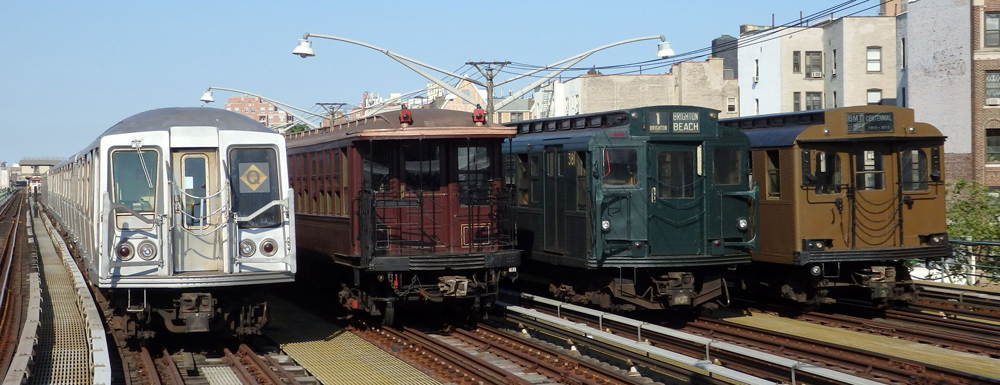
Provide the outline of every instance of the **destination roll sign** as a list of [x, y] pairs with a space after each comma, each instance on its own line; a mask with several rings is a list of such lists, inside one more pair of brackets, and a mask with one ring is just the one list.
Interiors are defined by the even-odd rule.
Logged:
[[873, 133], [894, 132], [893, 112], [864, 113], [858, 112], [856, 113], [847, 113], [847, 133]]

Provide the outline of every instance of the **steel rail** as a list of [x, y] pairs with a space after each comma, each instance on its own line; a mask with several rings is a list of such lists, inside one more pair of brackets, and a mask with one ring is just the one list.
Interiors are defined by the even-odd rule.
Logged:
[[548, 378], [565, 383], [586, 385], [639, 384], [638, 378], [612, 372], [595, 365], [545, 347], [526, 339], [513, 337], [505, 334], [499, 330], [485, 325], [479, 325], [475, 331], [470, 331], [459, 329], [452, 334], [472, 345], [479, 346], [480, 350], [492, 353], [519, 364], [523, 369], [541, 374]]
[[[6, 245], [3, 251], [6, 256], [6, 263], [3, 281], [0, 287], [0, 307], [6, 314], [6, 299], [8, 296], [8, 286], [10, 274], [14, 263], [14, 253], [16, 246], [18, 223], [23, 207], [23, 201], [18, 199], [17, 202], [18, 208], [11, 222], [11, 226], [6, 239]], [[15, 204], [16, 195], [7, 201], [3, 214], [2, 219], [7, 219], [7, 216], [10, 212], [11, 207]]]
[[[10, 283], [10, 275], [14, 265], [21, 266], [20, 262], [15, 259], [15, 250], [18, 250], [18, 227], [23, 208], [23, 201], [18, 193], [14, 193], [5, 203], [0, 219], [9, 219], [10, 225], [4, 247], [0, 252], [7, 255], [3, 281], [0, 287], [0, 326], [3, 330], [2, 337], [3, 345], [0, 349], [4, 354], [0, 359], [1, 368], [7, 370], [14, 360], [14, 355], [19, 346], [20, 325], [6, 325], [10, 322], [19, 322], [22, 315], [22, 298], [19, 296], [8, 301], [7, 298], [11, 296]], [[13, 218], [8, 218], [11, 209], [17, 201], [17, 209]], [[9, 249], [9, 253], [5, 252]]]

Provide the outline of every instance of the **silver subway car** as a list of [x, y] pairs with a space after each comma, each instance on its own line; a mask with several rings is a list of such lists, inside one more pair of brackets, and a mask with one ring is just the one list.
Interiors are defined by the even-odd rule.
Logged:
[[70, 237], [78, 256], [87, 267], [90, 282], [101, 290], [126, 328], [139, 338], [152, 336], [161, 325], [168, 332], [181, 333], [229, 330], [238, 334], [257, 333], [267, 320], [266, 306], [257, 289], [261, 285], [293, 281], [296, 268], [294, 232], [293, 197], [288, 184], [284, 137], [255, 121], [235, 113], [213, 108], [167, 108], [148, 111], [126, 118], [103, 133], [90, 146], [47, 172], [41, 191], [41, 201]]

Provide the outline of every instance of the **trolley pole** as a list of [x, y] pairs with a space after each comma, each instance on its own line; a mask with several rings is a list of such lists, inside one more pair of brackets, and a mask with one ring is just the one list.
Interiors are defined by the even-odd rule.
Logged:
[[[487, 98], [486, 102], [487, 121], [492, 123], [496, 121], [494, 114], [494, 80], [495, 75], [494, 71], [499, 72], [502, 68], [510, 63], [509, 61], [497, 62], [499, 61], [485, 62], [479, 61], [481, 62], [466, 62], [466, 64], [474, 67], [486, 78], [486, 84]], [[482, 68], [479, 66], [485, 66]]]

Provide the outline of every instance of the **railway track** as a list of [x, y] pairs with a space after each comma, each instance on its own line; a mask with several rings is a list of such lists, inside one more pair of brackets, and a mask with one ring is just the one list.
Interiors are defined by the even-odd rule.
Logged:
[[374, 329], [354, 328], [354, 333], [426, 372], [438, 380], [447, 383], [499, 384], [515, 385], [544, 384], [614, 385], [653, 383], [652, 380], [628, 373], [608, 365], [586, 360], [547, 346], [540, 341], [515, 337], [498, 329], [483, 324], [471, 330], [457, 329], [447, 333], [429, 334], [411, 328], [395, 329], [390, 328]]
[[0, 209], [0, 231], [3, 235], [0, 250], [0, 272], [2, 272], [2, 283], [0, 283], [0, 373], [7, 373], [17, 349], [23, 321], [24, 297], [22, 292], [23, 266], [22, 250], [25, 237], [22, 225], [19, 220], [23, 215], [24, 200], [20, 192], [15, 192], [9, 196]]
[[972, 321], [979, 320], [986, 321], [978, 323], [995, 325], [1000, 324], [1000, 295], [994, 292], [978, 290], [974, 288], [951, 289], [935, 285], [916, 283], [918, 289], [916, 298], [909, 304], [908, 308], [913, 310], [934, 312], [950, 318], [958, 318]]
[[[759, 329], [712, 318], [700, 317], [681, 330], [662, 328], [652, 324], [569, 305], [561, 305], [554, 301], [521, 295], [522, 304], [526, 296], [533, 309], [574, 322], [585, 323], [634, 341], [656, 346], [668, 347], [686, 356], [711, 360], [729, 368], [771, 380], [784, 382], [793, 381], [792, 376], [813, 383], [856, 383], [860, 380], [883, 383], [936, 383], [977, 384], [991, 382], [987, 378], [946, 368], [824, 342], [770, 330]], [[788, 367], [776, 360], [764, 360], [744, 354], [739, 350], [721, 346], [731, 344], [773, 354], [798, 362], [795, 366], [821, 366], [853, 378], [836, 378], [831, 372], [807, 373], [801, 370], [792, 375]], [[524, 316], [515, 316], [514, 320], [524, 320]], [[690, 338], [689, 332], [702, 338]]]

